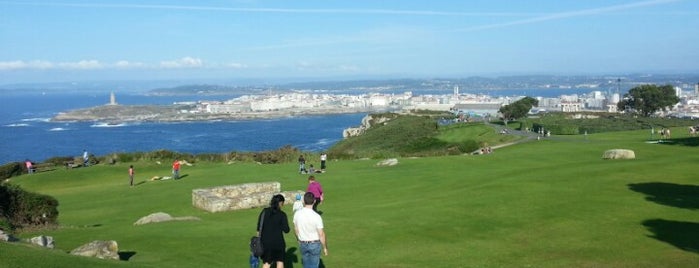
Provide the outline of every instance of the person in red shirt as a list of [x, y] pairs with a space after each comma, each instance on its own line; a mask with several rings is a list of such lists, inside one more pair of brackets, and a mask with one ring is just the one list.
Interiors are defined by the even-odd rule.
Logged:
[[179, 177], [180, 164], [179, 160], [175, 159], [172, 166], [173, 178], [174, 179], [176, 180], [180, 178]]

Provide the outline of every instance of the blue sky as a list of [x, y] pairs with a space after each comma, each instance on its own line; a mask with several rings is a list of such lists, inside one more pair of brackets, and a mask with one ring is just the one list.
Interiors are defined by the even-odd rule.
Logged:
[[548, 74], [594, 74], [699, 72], [699, 0], [549, 0], [510, 1], [494, 0], [457, 1], [414, 1], [400, 0], [366, 1], [308, 0], [144, 1], [119, 0], [92, 1], [0, 1], [0, 84], [92, 80], [111, 80], [285, 78], [326, 79], [348, 77], [465, 77], [477, 75]]

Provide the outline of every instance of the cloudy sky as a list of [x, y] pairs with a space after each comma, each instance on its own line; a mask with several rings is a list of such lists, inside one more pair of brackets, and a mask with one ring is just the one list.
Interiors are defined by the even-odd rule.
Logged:
[[699, 69], [699, 2], [694, 0], [519, 0], [423, 1], [395, 0], [369, 1], [305, 0], [158, 1], [149, 0], [65, 0], [61, 1], [0, 1], [0, 84], [89, 80], [291, 78], [376, 77], [463, 77], [475, 75], [542, 74], [602, 74], [672, 72], [697, 73]]

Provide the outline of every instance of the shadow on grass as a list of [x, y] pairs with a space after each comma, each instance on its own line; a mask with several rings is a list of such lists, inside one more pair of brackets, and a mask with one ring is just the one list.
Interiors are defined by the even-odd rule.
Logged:
[[118, 251], [119, 259], [123, 261], [127, 261], [133, 256], [137, 253], [133, 251], [120, 251], [119, 253]]
[[682, 250], [699, 254], [699, 223], [676, 221], [660, 219], [643, 220], [642, 224], [654, 234], [649, 236], [661, 241], [668, 243]]
[[291, 247], [287, 249], [285, 257], [284, 266], [284, 267], [293, 268], [294, 266], [293, 264], [299, 262], [298, 257], [296, 254], [297, 248], [295, 247]]
[[642, 193], [647, 195], [645, 199], [659, 204], [681, 208], [688, 209], [699, 209], [699, 186], [693, 185], [686, 185], [658, 182], [630, 184], [628, 186], [631, 190]]
[[699, 137], [687, 137], [683, 138], [677, 138], [667, 139], [668, 142], [664, 142], [660, 144], [667, 145], [674, 145], [691, 146], [695, 146], [693, 147], [699, 146]]
[[[291, 247], [287, 249], [284, 263], [284, 267], [287, 268], [293, 268], [295, 263], [299, 263], [299, 267], [300, 266], [302, 266], [299, 262], [299, 258], [296, 254], [297, 248], [295, 247]], [[318, 267], [321, 268], [326, 268], [321, 257], [320, 262]]]

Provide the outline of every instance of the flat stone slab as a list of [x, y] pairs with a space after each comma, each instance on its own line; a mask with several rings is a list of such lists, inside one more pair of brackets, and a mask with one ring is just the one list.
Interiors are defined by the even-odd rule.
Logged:
[[289, 191], [281, 192], [281, 187], [279, 182], [263, 182], [261, 183], [251, 183], [223, 186], [201, 189], [196, 189], [192, 190], [192, 202], [195, 207], [211, 212], [219, 212], [255, 208], [268, 206], [271, 199], [275, 194], [283, 194], [287, 204], [291, 204], [295, 200], [295, 196], [299, 193], [303, 195], [304, 191]]

